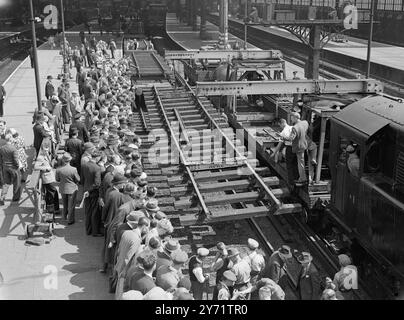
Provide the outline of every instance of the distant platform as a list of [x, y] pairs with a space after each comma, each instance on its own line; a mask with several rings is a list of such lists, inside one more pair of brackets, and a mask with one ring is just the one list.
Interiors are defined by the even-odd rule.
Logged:
[[[198, 50], [202, 47], [218, 43], [219, 39], [219, 28], [211, 23], [207, 21], [207, 28], [210, 39], [208, 40], [201, 40], [199, 31], [192, 31], [193, 28], [184, 23], [179, 23], [179, 22], [174, 13], [168, 13], [166, 20], [166, 28], [168, 36], [185, 50]], [[304, 79], [304, 69], [287, 61], [286, 62], [286, 78], [289, 79], [293, 78], [293, 72], [297, 70], [299, 78]], [[229, 41], [238, 41], [243, 48], [244, 44], [244, 40], [229, 34]], [[248, 43], [248, 48], [251, 49], [260, 50], [257, 47]], [[200, 24], [200, 17], [198, 17], [197, 23]]]
[[[371, 71], [372, 75], [377, 76], [396, 84], [401, 85], [404, 81], [404, 47], [399, 47], [372, 41], [371, 63], [372, 61]], [[347, 37], [348, 42], [340, 43], [330, 41], [325, 47], [322, 53], [322, 58], [326, 60], [333, 61], [339, 65], [355, 69], [359, 72], [363, 74], [366, 66], [367, 54], [367, 40], [360, 39], [352, 37]], [[253, 28], [270, 34], [273, 36], [282, 38], [286, 41], [284, 46], [288, 45], [287, 41], [297, 42], [303, 45], [299, 39], [287, 31], [278, 27], [251, 26], [248, 28]], [[241, 20], [233, 17], [228, 20], [241, 24], [245, 23]], [[212, 13], [212, 15], [219, 15]]]

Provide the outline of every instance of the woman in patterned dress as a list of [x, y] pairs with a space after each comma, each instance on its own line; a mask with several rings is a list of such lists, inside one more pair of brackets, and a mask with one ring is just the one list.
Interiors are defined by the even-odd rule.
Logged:
[[9, 131], [13, 137], [13, 144], [16, 148], [18, 152], [18, 158], [20, 163], [21, 171], [21, 177], [22, 182], [25, 182], [26, 178], [26, 174], [28, 169], [28, 165], [27, 161], [28, 157], [26, 153], [26, 148], [24, 138], [21, 136], [19, 134], [14, 128], [10, 128]]

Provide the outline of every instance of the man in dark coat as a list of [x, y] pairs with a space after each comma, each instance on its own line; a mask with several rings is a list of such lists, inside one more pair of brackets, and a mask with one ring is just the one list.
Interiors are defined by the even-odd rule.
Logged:
[[18, 156], [18, 152], [16, 148], [12, 145], [12, 140], [13, 138], [11, 134], [6, 134], [5, 137], [6, 144], [0, 147], [0, 162], [2, 167], [2, 171], [4, 182], [3, 188], [1, 194], [0, 201], [0, 205], [4, 205], [4, 200], [9, 188], [9, 185], [13, 184], [13, 196], [12, 201], [19, 201], [21, 196], [21, 179], [19, 167], [20, 167]]
[[3, 106], [6, 95], [6, 93], [5, 89], [3, 85], [0, 85], [0, 117], [3, 117], [4, 111]]
[[68, 220], [68, 224], [71, 225], [75, 223], [75, 209], [77, 197], [78, 188], [78, 184], [80, 181], [80, 177], [76, 168], [71, 166], [70, 164], [73, 158], [68, 152], [65, 152], [62, 159], [64, 165], [56, 170], [56, 181], [60, 182], [59, 190], [62, 196], [63, 206], [63, 217]]
[[95, 237], [102, 236], [101, 231], [101, 212], [99, 204], [99, 190], [101, 183], [101, 169], [97, 164], [101, 157], [100, 151], [95, 150], [92, 154], [90, 161], [83, 164], [81, 168], [81, 175], [83, 186], [84, 196], [86, 196], [84, 204], [86, 217], [85, 220], [86, 231], [87, 235], [91, 235]]
[[298, 291], [300, 300], [319, 300], [321, 292], [320, 287], [320, 282], [321, 282], [319, 274], [316, 268], [312, 262], [312, 257], [310, 253], [306, 252], [302, 252], [301, 256], [298, 259], [301, 265], [301, 268], [299, 273], [297, 289]]
[[43, 125], [45, 121], [45, 116], [41, 113], [39, 113], [37, 117], [36, 122], [33, 128], [34, 138], [34, 142], [33, 144], [36, 151], [36, 155], [38, 155], [43, 139], [47, 137], [50, 137], [50, 134], [44, 129]]
[[52, 83], [53, 78], [50, 74], [47, 78], [47, 81], [45, 87], [45, 95], [48, 100], [54, 95], [55, 95], [55, 88], [53, 84]]
[[83, 141], [78, 138], [79, 131], [78, 131], [77, 127], [75, 127], [70, 130], [70, 136], [71, 136], [67, 141], [66, 139], [65, 147], [65, 151], [69, 153], [72, 156], [71, 165], [76, 168], [78, 172], [81, 172], [81, 165], [80, 167], [81, 159], [82, 155], [84, 151], [83, 148]]
[[84, 143], [88, 142], [89, 140], [89, 134], [87, 129], [84, 123], [84, 116], [79, 113], [78, 112], [75, 116], [75, 120], [71, 126], [70, 127], [70, 131], [71, 133], [74, 128], [78, 130], [78, 139], [79, 139]]

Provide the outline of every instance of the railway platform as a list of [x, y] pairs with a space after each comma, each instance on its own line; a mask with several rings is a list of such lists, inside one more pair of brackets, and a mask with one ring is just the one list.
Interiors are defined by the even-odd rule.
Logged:
[[[402, 58], [404, 55], [404, 47], [394, 46], [377, 42], [372, 42], [371, 67], [371, 72], [372, 76], [376, 76], [384, 79], [389, 82], [399, 84], [403, 83], [404, 77], [404, 61]], [[322, 52], [322, 59], [335, 62], [339, 65], [355, 69], [362, 74], [366, 68], [367, 50], [367, 41], [358, 38], [348, 37], [348, 42], [342, 43], [338, 43], [330, 41], [324, 48]], [[305, 50], [305, 46], [298, 38], [287, 31], [276, 27], [254, 26], [250, 26], [248, 30], [249, 34], [253, 29], [267, 34], [266, 39], [274, 41], [274, 45], [281, 43], [291, 49]], [[244, 25], [243, 21], [232, 16], [229, 20], [229, 26], [231, 29], [231, 24]], [[210, 16], [219, 16], [214, 13]]]
[[[25, 227], [33, 221], [34, 206], [32, 190], [27, 187], [31, 181], [29, 176], [19, 203], [11, 203], [11, 187], [4, 206], [0, 207], [0, 271], [4, 280], [3, 284], [0, 288], [0, 299], [7, 299], [38, 300], [49, 299], [64, 300], [68, 299], [93, 300], [111, 299], [114, 297], [108, 294], [108, 281], [106, 276], [98, 272], [100, 265], [103, 238], [86, 237], [84, 223], [84, 210], [76, 210], [76, 224], [68, 227], [61, 223], [55, 225], [55, 236], [50, 243], [40, 246], [26, 246], [24, 238]], [[25, 139], [27, 147], [33, 144], [32, 118], [36, 104], [35, 77], [28, 58], [23, 61], [5, 82], [7, 97], [5, 101], [5, 119], [9, 128], [14, 127]], [[58, 50], [38, 50], [38, 55], [42, 95], [44, 95], [44, 89], [47, 75], [53, 75], [55, 87], [60, 84], [56, 77], [60, 72], [62, 60]], [[69, 80], [71, 87], [76, 90], [76, 84], [74, 80]], [[29, 162], [32, 163], [33, 151], [31, 147]], [[76, 71], [72, 69], [74, 77]]]

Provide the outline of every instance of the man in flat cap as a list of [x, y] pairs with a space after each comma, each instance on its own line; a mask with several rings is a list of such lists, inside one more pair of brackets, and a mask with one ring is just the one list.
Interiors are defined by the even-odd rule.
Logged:
[[203, 292], [205, 291], [205, 287], [209, 280], [209, 275], [203, 273], [203, 262], [209, 254], [209, 250], [205, 248], [199, 248], [196, 255], [191, 257], [189, 264], [189, 272], [191, 283], [191, 290], [196, 301], [197, 300], [203, 300]]
[[286, 265], [287, 260], [292, 258], [292, 253], [290, 247], [286, 245], [282, 245], [279, 249], [273, 252], [269, 259], [268, 263], [262, 272], [261, 275], [262, 278], [268, 278], [272, 279], [275, 283], [279, 284], [285, 290], [285, 277], [287, 269], [287, 263]]
[[358, 290], [358, 272], [356, 266], [352, 265], [351, 259], [348, 255], [344, 254], [339, 254], [338, 258], [340, 266], [340, 270], [336, 273], [334, 277], [334, 281], [333, 281], [335, 285], [337, 290], [340, 291], [345, 300], [353, 300], [354, 290]]
[[258, 252], [259, 244], [255, 239], [249, 238], [248, 241], [248, 247], [250, 251], [250, 252], [246, 258], [246, 260], [249, 264], [251, 268], [251, 275], [250, 273], [251, 279], [251, 284], [255, 284], [261, 273], [264, 270], [265, 266], [265, 260], [262, 254]]
[[233, 290], [233, 294], [231, 294], [230, 289], [230, 288], [234, 287], [234, 285], [237, 279], [236, 275], [230, 270], [226, 270], [223, 274], [222, 279], [218, 285], [218, 296], [217, 300], [237, 300], [240, 296], [238, 291], [237, 290]]
[[69, 225], [75, 224], [75, 209], [77, 200], [78, 184], [80, 181], [80, 177], [75, 167], [71, 166], [72, 157], [69, 152], [65, 152], [62, 158], [63, 166], [58, 168], [56, 171], [56, 181], [60, 182], [59, 190], [62, 196], [63, 206], [63, 215], [64, 219], [67, 219]]
[[179, 282], [183, 276], [182, 270], [184, 266], [184, 264], [188, 261], [188, 257], [187, 253], [181, 250], [178, 250], [172, 253], [172, 265], [164, 265], [159, 268], [156, 273], [156, 284], [160, 287], [167, 291], [176, 288]]

